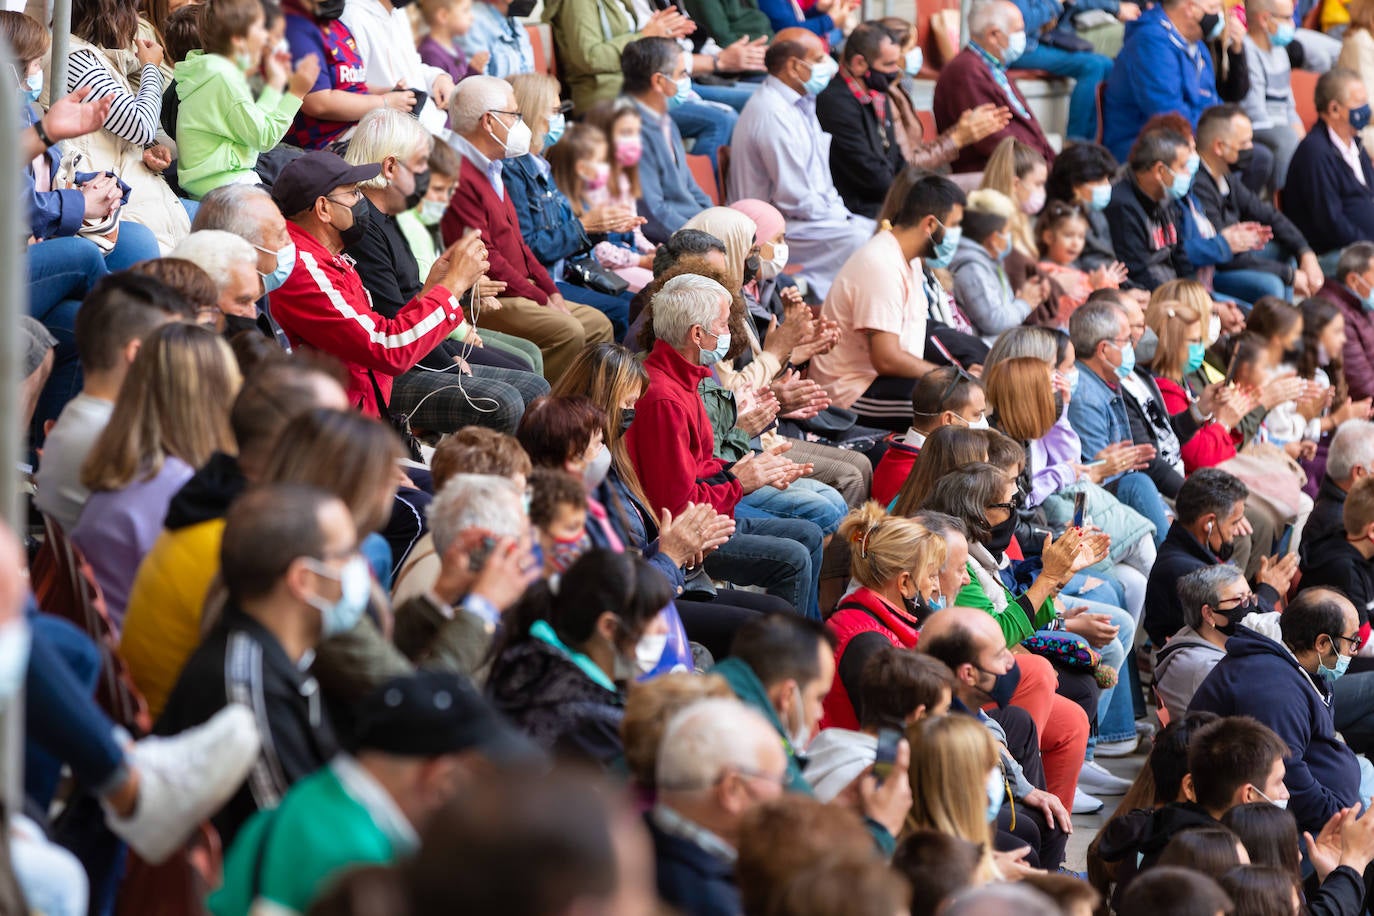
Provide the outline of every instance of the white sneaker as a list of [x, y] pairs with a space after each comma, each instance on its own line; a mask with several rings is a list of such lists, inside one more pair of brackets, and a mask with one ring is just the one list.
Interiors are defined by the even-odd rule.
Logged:
[[1075, 815], [1096, 813], [1104, 808], [1104, 802], [1088, 794], [1079, 786], [1075, 791], [1071, 813]]
[[1099, 764], [1092, 761], [1086, 761], [1082, 766], [1079, 776], [1079, 785], [1088, 792], [1100, 795], [1124, 795], [1133, 782], [1114, 775]]
[[252, 711], [240, 704], [232, 704], [202, 725], [170, 737], [148, 737], [134, 744], [128, 755], [128, 766], [139, 773], [139, 797], [133, 815], [122, 819], [106, 806], [108, 827], [148, 863], [159, 864], [184, 843], [196, 826], [215, 813], [241, 785], [257, 758], [262, 740]]
[[1094, 755], [1100, 757], [1117, 758], [1130, 756], [1137, 752], [1140, 742], [1139, 734], [1129, 738], [1113, 742], [1098, 742], [1094, 750]]

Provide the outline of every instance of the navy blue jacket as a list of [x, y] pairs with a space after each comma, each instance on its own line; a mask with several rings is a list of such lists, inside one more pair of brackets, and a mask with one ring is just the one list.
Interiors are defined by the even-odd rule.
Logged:
[[733, 866], [692, 842], [666, 833], [655, 824], [651, 816], [645, 816], [654, 846], [659, 896], [677, 911], [688, 916], [739, 916], [743, 911], [733, 872]]
[[[1152, 567], [1147, 583], [1142, 623], [1154, 646], [1158, 649], [1185, 624], [1177, 586], [1178, 580], [1187, 574], [1207, 566], [1217, 565], [1221, 563], [1208, 547], [1198, 541], [1179, 521], [1175, 520], [1158, 548], [1156, 562]], [[1280, 596], [1269, 584], [1261, 584], [1255, 591], [1261, 612], [1273, 612]]]
[[1305, 237], [1315, 252], [1325, 253], [1342, 248], [1356, 241], [1374, 239], [1374, 167], [1362, 148], [1359, 157], [1366, 184], [1359, 182], [1331, 138], [1327, 126], [1319, 122], [1298, 145], [1290, 164], [1287, 183], [1282, 198], [1283, 210]]
[[[29, 209], [30, 222], [29, 233], [39, 240], [76, 235], [84, 220], [85, 198], [78, 189], [68, 189], [40, 192], [36, 190], [31, 162], [24, 170]], [[49, 167], [49, 183], [56, 175], [62, 154], [60, 148], [55, 145], [46, 150]], [[30, 126], [38, 120], [39, 114], [33, 105], [21, 104], [24, 127]], [[91, 178], [95, 173], [83, 172], [78, 174], [78, 178]]]
[[1209, 711], [1222, 716], [1247, 715], [1270, 727], [1289, 747], [1284, 781], [1291, 795], [1289, 806], [1301, 830], [1317, 833], [1337, 810], [1359, 803], [1360, 768], [1354, 753], [1337, 735], [1333, 720], [1331, 690], [1324, 678], [1308, 676], [1285, 646], [1243, 626], [1227, 642], [1227, 652], [1195, 692], [1189, 711]]

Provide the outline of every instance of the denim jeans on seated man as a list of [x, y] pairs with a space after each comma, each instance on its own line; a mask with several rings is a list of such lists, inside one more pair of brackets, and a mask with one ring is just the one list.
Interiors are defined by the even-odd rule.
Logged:
[[819, 620], [818, 577], [822, 562], [823, 540], [821, 529], [805, 520], [741, 516], [737, 510], [735, 535], [705, 559], [706, 572], [714, 579], [723, 579], [738, 585], [762, 586], [770, 594], [787, 601], [801, 614]]
[[[29, 315], [41, 323], [57, 341], [52, 372], [38, 400], [30, 432], [30, 441], [36, 449], [43, 444], [45, 422], [56, 419], [67, 402], [78, 394], [82, 386], [82, 376], [74, 338], [74, 323], [81, 303], [92, 287], [112, 270], [98, 247], [88, 240], [74, 236], [46, 240], [27, 247], [27, 266], [29, 297]], [[158, 247], [149, 232], [148, 238], [155, 258]]]
[[[737, 109], [730, 103], [706, 100], [703, 94], [703, 101], [690, 100], [668, 110], [691, 154], [707, 155], [710, 159], [713, 169], [717, 169], [717, 151], [720, 146], [729, 145], [739, 114]], [[702, 87], [711, 90], [718, 90], [726, 87]]]
[[[1287, 301], [1291, 299], [1292, 289], [1285, 284], [1279, 275], [1267, 271], [1247, 269], [1229, 270], [1219, 268], [1215, 272], [1213, 282], [1214, 291], [1238, 300], [1246, 313], [1261, 296], [1273, 296]], [[1257, 253], [1262, 257], [1274, 261], [1285, 261], [1294, 267], [1296, 263], [1292, 257], [1272, 240]]]
[[1332, 707], [1335, 726], [1355, 753], [1366, 755], [1374, 753], [1374, 672], [1352, 672], [1332, 681], [1333, 700]]
[[818, 526], [826, 537], [834, 534], [849, 509], [843, 498], [833, 487], [810, 478], [800, 478], [783, 490], [769, 485], [744, 496], [736, 508], [736, 518], [793, 518], [809, 521]]
[[1025, 53], [1013, 63], [1016, 69], [1040, 70], [1075, 80], [1071, 95], [1066, 133], [1068, 138], [1092, 143], [1097, 135], [1097, 97], [1098, 87], [1111, 71], [1113, 60], [1102, 55], [1087, 51], [1069, 51], [1041, 44]]

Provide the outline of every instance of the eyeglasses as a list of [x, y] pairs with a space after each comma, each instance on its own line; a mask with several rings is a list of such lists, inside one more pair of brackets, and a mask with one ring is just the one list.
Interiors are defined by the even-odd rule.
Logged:
[[[785, 774], [770, 774], [749, 768], [741, 767], [732, 767], [731, 771], [740, 776], [746, 779], [756, 779], [771, 783], [780, 787], [784, 787], [787, 783], [787, 778]], [[728, 773], [723, 773], [720, 778], [723, 780]]]
[[[1218, 601], [1218, 609], [1223, 610], [1234, 610], [1258, 606], [1258, 600], [1256, 595], [1250, 593], [1245, 595], [1234, 598]], [[1224, 606], [1229, 602], [1232, 602], [1229, 608]]]
[[498, 114], [512, 116], [516, 119], [517, 122], [524, 120], [522, 114], [518, 111], [509, 111], [497, 109], [487, 111], [490, 114]]
[[953, 366], [954, 375], [941, 394], [935, 405], [935, 413], [929, 413], [922, 411], [912, 411], [916, 416], [939, 416], [943, 411], [943, 406], [948, 400], [960, 384], [971, 384], [977, 380], [960, 366]]
[[1338, 634], [1331, 634], [1332, 638], [1342, 640], [1351, 644], [1352, 648], [1358, 648], [1359, 644], [1359, 640], [1358, 637], [1350, 637]]
[[357, 203], [362, 198], [362, 193], [355, 187], [351, 193], [351, 201], [346, 202], [338, 199], [331, 195], [325, 195], [325, 199], [343, 206], [350, 207]]
[[1018, 511], [1024, 507], [1026, 499], [1025, 494], [1019, 487], [1010, 501], [991, 504], [986, 508], [997, 508], [1004, 509], [1010, 512]]

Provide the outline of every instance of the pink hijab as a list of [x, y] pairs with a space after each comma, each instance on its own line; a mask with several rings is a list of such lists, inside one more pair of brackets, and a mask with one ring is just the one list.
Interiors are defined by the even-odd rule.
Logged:
[[756, 199], [742, 199], [730, 205], [731, 209], [738, 211], [753, 221], [756, 227], [755, 242], [759, 244], [772, 241], [784, 232], [786, 223], [780, 212], [769, 203]]

